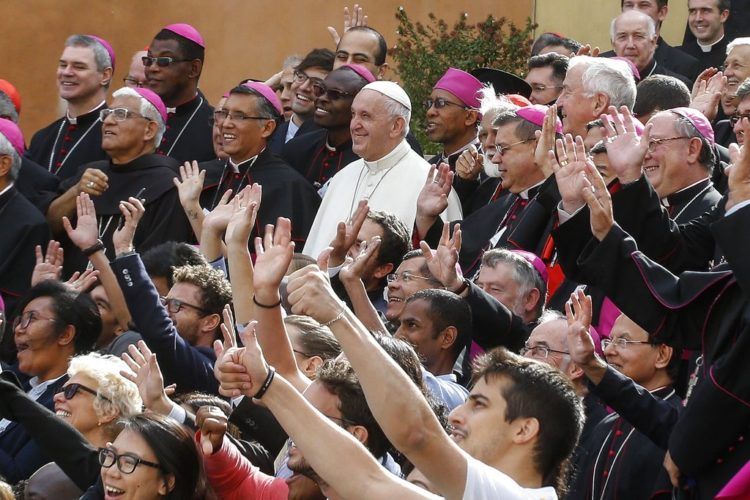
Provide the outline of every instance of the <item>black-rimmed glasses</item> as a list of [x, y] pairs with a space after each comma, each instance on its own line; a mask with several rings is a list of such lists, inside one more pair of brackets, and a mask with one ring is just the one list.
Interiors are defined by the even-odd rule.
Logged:
[[117, 463], [118, 470], [124, 474], [129, 474], [133, 473], [136, 467], [142, 464], [154, 468], [161, 469], [161, 467], [158, 463], [150, 462], [130, 454], [123, 454], [119, 455], [109, 448], [99, 448], [99, 462], [102, 467], [109, 468]]

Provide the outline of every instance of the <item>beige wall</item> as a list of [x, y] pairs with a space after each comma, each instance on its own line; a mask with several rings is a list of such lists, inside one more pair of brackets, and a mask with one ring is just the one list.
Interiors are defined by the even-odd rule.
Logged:
[[[175, 22], [188, 22], [197, 27], [207, 42], [207, 54], [201, 87], [212, 103], [230, 86], [245, 77], [264, 78], [275, 72], [286, 55], [294, 53], [302, 54], [314, 47], [333, 47], [326, 29], [329, 24], [341, 28], [343, 3], [329, 0], [279, 0], [271, 1], [249, 0], [124, 0], [117, 1], [89, 0], [1, 0], [0, 15], [5, 21], [2, 48], [3, 60], [0, 77], [11, 81], [21, 91], [23, 102], [21, 125], [28, 141], [32, 133], [58, 116], [58, 100], [55, 87], [55, 69], [65, 37], [73, 33], [89, 33], [104, 37], [112, 43], [117, 54], [117, 66], [112, 89], [119, 88], [133, 52], [144, 48], [161, 26]], [[510, 18], [520, 25], [531, 13], [533, 0], [369, 0], [361, 2], [369, 16], [369, 23], [383, 33], [391, 46], [396, 43], [396, 8], [403, 3], [411, 19], [426, 20], [429, 12], [453, 22], [463, 10], [470, 13], [469, 20], [479, 21], [490, 13]]]
[[[559, 32], [570, 38], [599, 47], [604, 51], [612, 48], [609, 36], [610, 21], [620, 13], [620, 2], [616, 0], [535, 0], [533, 8], [536, 14], [537, 34], [549, 31]], [[669, 4], [669, 10], [668, 15], [662, 27], [662, 35], [669, 44], [678, 46], [682, 44], [687, 14], [687, 0], [672, 0]]]

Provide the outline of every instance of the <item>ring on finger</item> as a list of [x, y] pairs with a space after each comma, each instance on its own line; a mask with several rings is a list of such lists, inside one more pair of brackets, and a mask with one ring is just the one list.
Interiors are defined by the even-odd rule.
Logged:
[[94, 183], [93, 181], [88, 181], [86, 185], [88, 186], [86, 187], [93, 188], [95, 184]]

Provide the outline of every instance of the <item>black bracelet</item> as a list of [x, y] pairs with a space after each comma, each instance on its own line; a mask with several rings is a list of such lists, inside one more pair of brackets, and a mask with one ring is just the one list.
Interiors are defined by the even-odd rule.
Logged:
[[271, 366], [269, 366], [269, 372], [259, 391], [252, 397], [255, 399], [260, 399], [266, 393], [272, 382], [274, 378], [276, 370]]
[[280, 298], [278, 302], [271, 305], [267, 305], [259, 303], [256, 298], [254, 294], [252, 297], [253, 303], [259, 307], [267, 309], [273, 309], [281, 305], [282, 302]]
[[461, 295], [469, 286], [469, 280], [465, 278], [464, 278], [462, 283], [459, 287], [459, 288], [454, 291], [452, 292], [457, 295]]
[[99, 251], [104, 249], [105, 247], [104, 243], [99, 239], [98, 239], [96, 243], [93, 245], [87, 248], [82, 250], [82, 253], [87, 257], [88, 257]]

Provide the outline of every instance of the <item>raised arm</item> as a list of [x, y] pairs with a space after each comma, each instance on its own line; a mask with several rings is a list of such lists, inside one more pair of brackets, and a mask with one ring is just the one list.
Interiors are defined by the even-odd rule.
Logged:
[[192, 228], [193, 232], [199, 243], [202, 235], [202, 231], [203, 221], [205, 216], [200, 205], [200, 196], [204, 183], [206, 172], [198, 168], [198, 163], [194, 161], [192, 162], [185, 162], [179, 169], [180, 176], [173, 179], [174, 184], [177, 188], [180, 202]]
[[443, 163], [438, 166], [431, 166], [424, 185], [421, 190], [417, 200], [417, 212], [415, 222], [418, 235], [420, 239], [424, 239], [432, 227], [438, 220], [441, 214], [448, 206], [448, 197], [451, 191], [454, 175], [447, 164]]
[[76, 212], [77, 196], [84, 192], [94, 196], [101, 196], [108, 188], [108, 177], [101, 170], [92, 168], [87, 168], [77, 183], [71, 187], [61, 195], [50, 203], [46, 216], [49, 225], [51, 230], [54, 235], [59, 235], [63, 233], [62, 216], [71, 216]]
[[362, 242], [359, 255], [355, 258], [347, 258], [344, 267], [340, 270], [339, 277], [348, 295], [357, 318], [371, 331], [376, 331], [384, 333], [389, 332], [369, 298], [362, 279], [363, 272], [376, 257], [376, 253], [381, 244], [380, 236], [375, 236], [368, 242]]

